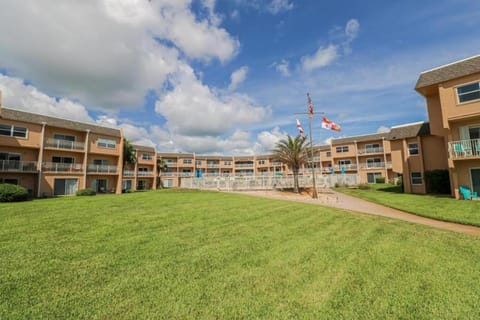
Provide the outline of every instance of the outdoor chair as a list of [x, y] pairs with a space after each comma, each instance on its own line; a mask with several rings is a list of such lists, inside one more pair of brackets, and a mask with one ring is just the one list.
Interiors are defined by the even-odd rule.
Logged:
[[473, 192], [466, 186], [460, 186], [459, 190], [462, 195], [464, 199], [465, 200], [469, 200], [478, 199], [478, 195], [477, 192], [473, 191]]
[[457, 156], [457, 157], [461, 155], [462, 156], [466, 155], [465, 154], [465, 151], [462, 145], [463, 144], [458, 143], [454, 143], [453, 145], [454, 153], [455, 151], [455, 156]]

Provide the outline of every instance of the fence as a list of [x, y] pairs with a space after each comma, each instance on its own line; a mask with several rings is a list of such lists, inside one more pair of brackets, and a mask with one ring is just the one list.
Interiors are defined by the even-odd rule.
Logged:
[[[189, 177], [181, 178], [180, 185], [182, 188], [193, 189], [211, 189], [225, 191], [267, 190], [293, 188], [293, 176], [282, 177], [272, 176], [251, 176], [245, 177], [235, 176], [233, 177], [205, 177], [197, 178]], [[342, 175], [326, 175], [316, 176], [316, 184], [317, 188], [327, 188], [335, 186], [335, 184], [340, 184], [353, 185], [358, 184], [360, 180], [358, 174], [344, 174]], [[313, 180], [311, 176], [299, 176], [299, 186], [303, 188], [313, 187]]]

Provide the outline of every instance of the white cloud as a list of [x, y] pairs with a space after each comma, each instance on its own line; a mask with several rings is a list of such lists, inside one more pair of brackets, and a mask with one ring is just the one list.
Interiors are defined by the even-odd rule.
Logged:
[[0, 89], [2, 93], [3, 100], [2, 105], [8, 107], [29, 112], [36, 113], [73, 120], [87, 122], [93, 122], [92, 118], [90, 117], [86, 108], [82, 105], [63, 98], [57, 99], [47, 95], [31, 85], [25, 84], [23, 80], [19, 78], [6, 76], [0, 74]]
[[307, 71], [311, 71], [328, 65], [334, 61], [337, 57], [338, 53], [337, 52], [337, 46], [333, 45], [329, 45], [328, 47], [320, 47], [316, 52], [316, 53], [311, 56], [306, 56], [302, 57], [301, 61], [303, 70]]
[[290, 76], [290, 72], [289, 61], [283, 59], [278, 63], [274, 63], [275, 69], [281, 74], [286, 77], [288, 77]]
[[377, 133], [386, 133], [390, 131], [390, 128], [385, 126], [381, 126], [377, 129]]
[[279, 13], [287, 11], [292, 10], [294, 6], [292, 2], [289, 1], [291, 0], [272, 0], [267, 6], [267, 10], [271, 13], [275, 15]]
[[10, 74], [26, 79], [49, 94], [77, 100], [90, 107], [100, 109], [138, 106], [143, 104], [143, 98], [148, 90], [161, 88], [168, 75], [175, 72], [183, 57], [205, 61], [217, 59], [223, 62], [232, 58], [238, 51], [239, 42], [224, 29], [219, 27], [220, 19], [213, 11], [215, 1], [207, 0], [201, 2], [208, 13], [200, 18], [191, 11], [191, 0], [164, 0], [151, 2], [146, 0], [61, 1], [45, 0], [40, 3], [34, 0], [4, 1], [0, 13], [0, 30], [10, 30], [15, 25], [15, 32], [0, 32], [0, 68], [6, 69]]
[[175, 75], [171, 77], [170, 82], [173, 87], [173, 90], [163, 95], [156, 104], [155, 110], [164, 117], [167, 121], [166, 125], [169, 131], [173, 133], [191, 136], [202, 135], [219, 136], [227, 133], [240, 124], [244, 127], [264, 121], [271, 113], [271, 109], [267, 107], [258, 106], [252, 99], [245, 95], [232, 93], [227, 94], [211, 88], [200, 82], [189, 65], [183, 65]]
[[260, 154], [271, 153], [277, 143], [282, 139], [286, 138], [287, 134], [285, 131], [280, 131], [280, 127], [276, 127], [271, 131], [264, 131], [260, 132], [257, 136], [257, 141], [254, 147], [255, 153]]
[[350, 19], [347, 23], [345, 27], [345, 34], [347, 38], [348, 41], [352, 41], [353, 40], [358, 36], [360, 25], [357, 19]]
[[228, 90], [231, 91], [235, 91], [239, 84], [243, 83], [246, 78], [247, 74], [249, 70], [247, 66], [243, 66], [231, 73], [231, 81], [229, 87], [228, 85]]

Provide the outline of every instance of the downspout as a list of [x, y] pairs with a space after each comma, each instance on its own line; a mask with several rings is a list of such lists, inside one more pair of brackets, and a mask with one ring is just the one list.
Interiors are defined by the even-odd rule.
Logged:
[[45, 132], [46, 122], [42, 122], [41, 140], [39, 154], [37, 166], [38, 172], [38, 178], [37, 193], [37, 197], [40, 198], [41, 196], [41, 185], [43, 170], [43, 152], [44, 146]]
[[387, 163], [386, 150], [385, 141], [385, 137], [382, 137], [382, 141], [383, 151], [384, 158], [385, 174], [385, 180], [387, 184], [389, 182], [388, 171]]
[[89, 141], [90, 129], [87, 129], [86, 131], [86, 135], [84, 149], [84, 159], [83, 164], [84, 162], [83, 175], [83, 181], [82, 188], [85, 189], [87, 188], [87, 169], [88, 163], [87, 165], [88, 157], [88, 149]]

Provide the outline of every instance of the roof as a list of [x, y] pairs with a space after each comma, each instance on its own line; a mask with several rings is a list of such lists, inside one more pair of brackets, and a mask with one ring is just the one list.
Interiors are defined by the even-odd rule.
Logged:
[[119, 129], [101, 126], [98, 125], [71, 120], [53, 117], [12, 109], [2, 107], [0, 117], [4, 119], [19, 121], [37, 124], [41, 124], [45, 123], [49, 126], [63, 128], [80, 131], [85, 131], [89, 130], [91, 132], [104, 135], [119, 137], [121, 137], [121, 130]]
[[140, 151], [151, 152], [155, 152], [155, 148], [151, 146], [147, 146], [137, 145], [133, 144], [135, 145], [132, 145], [135, 150]]
[[461, 77], [480, 72], [480, 54], [472, 57], [441, 66], [433, 69], [422, 72], [419, 77], [416, 84], [415, 89], [418, 90], [425, 87]]
[[388, 140], [392, 140], [408, 138], [419, 136], [425, 136], [430, 134], [429, 122], [419, 122], [415, 123], [402, 125], [392, 127], [390, 132], [387, 138]]
[[385, 137], [386, 138], [388, 134], [388, 132], [386, 133], [381, 133], [362, 135], [354, 136], [343, 138], [332, 139], [331, 142], [332, 145], [336, 145], [349, 143], [360, 142], [366, 142], [370, 141], [381, 140]]

